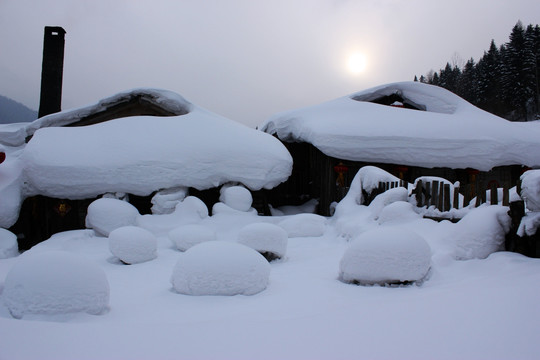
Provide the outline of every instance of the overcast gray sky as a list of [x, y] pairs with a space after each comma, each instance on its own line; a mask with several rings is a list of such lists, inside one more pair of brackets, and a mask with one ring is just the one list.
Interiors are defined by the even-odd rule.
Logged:
[[[156, 87], [175, 91], [194, 103], [222, 115], [254, 127], [276, 112], [318, 103], [384, 83], [409, 80], [432, 69], [437, 70], [458, 55], [464, 60], [472, 57], [477, 61], [493, 38], [498, 46], [507, 41], [509, 33], [519, 19], [524, 25], [540, 23], [540, 1], [536, 0], [279, 0], [267, 1], [247, 0], [0, 0], [0, 93], [38, 110], [44, 26], [62, 26], [66, 31], [62, 109], [83, 106], [121, 91], [137, 87]], [[356, 52], [364, 53], [367, 65], [362, 73], [352, 73], [347, 66], [348, 56]]]

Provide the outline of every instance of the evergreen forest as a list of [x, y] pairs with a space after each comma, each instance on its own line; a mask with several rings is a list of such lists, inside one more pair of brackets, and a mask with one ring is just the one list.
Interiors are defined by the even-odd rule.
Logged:
[[452, 66], [449, 61], [444, 68], [437, 72], [432, 70], [419, 78], [415, 76], [414, 80], [446, 88], [482, 109], [512, 121], [525, 121], [540, 120], [540, 25], [529, 25], [525, 27], [519, 20], [510, 33], [508, 42], [498, 47], [492, 39], [489, 48], [477, 62], [472, 58], [461, 65], [457, 60], [452, 61]]

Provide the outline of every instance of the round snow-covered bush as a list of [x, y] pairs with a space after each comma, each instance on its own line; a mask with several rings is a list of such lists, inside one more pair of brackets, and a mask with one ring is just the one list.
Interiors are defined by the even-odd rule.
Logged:
[[397, 201], [386, 206], [382, 209], [379, 215], [377, 220], [379, 224], [391, 224], [408, 222], [416, 220], [421, 218], [422, 216], [414, 211], [414, 207], [411, 203], [403, 201]]
[[497, 205], [490, 205], [477, 208], [471, 211], [457, 223], [454, 226], [454, 230], [447, 235], [448, 243], [453, 243], [456, 245], [455, 254], [455, 258], [459, 260], [467, 260], [477, 258], [482, 259], [487, 257], [492, 253], [503, 249], [506, 235], [510, 229], [511, 225], [511, 219], [508, 213], [508, 208]]
[[92, 314], [100, 314], [108, 308], [110, 289], [105, 273], [99, 266], [84, 258], [66, 252], [56, 251], [50, 251], [41, 253], [23, 255], [8, 273], [4, 285], [3, 296], [4, 302], [13, 317], [21, 318], [26, 314], [62, 314], [80, 312], [84, 312]]
[[201, 225], [197, 224], [190, 224], [175, 228], [168, 233], [168, 237], [178, 250], [183, 251], [187, 250], [193, 246], [203, 242], [216, 240], [216, 234], [213, 230]]
[[171, 280], [174, 289], [179, 293], [189, 295], [252, 295], [260, 292], [267, 287], [270, 271], [270, 265], [259, 253], [243, 245], [235, 243], [222, 241], [209, 241], [194, 246], [183, 253], [174, 268]]
[[169, 214], [173, 212], [178, 204], [183, 200], [184, 200], [188, 193], [188, 187], [175, 187], [174, 188], [164, 189], [159, 191], [152, 197], [151, 202], [153, 205], [151, 209], [152, 214]]
[[203, 201], [196, 197], [192, 196], [187, 196], [184, 200], [177, 204], [174, 212], [174, 216], [180, 218], [184, 223], [191, 222], [197, 222], [208, 217], [208, 209], [206, 205]]
[[242, 186], [223, 186], [220, 191], [220, 196], [219, 200], [223, 203], [232, 208], [239, 211], [249, 211], [252, 205], [253, 199], [251, 193], [249, 190]]
[[124, 226], [135, 225], [138, 217], [140, 215], [137, 209], [132, 205], [127, 202], [121, 200], [110, 198], [100, 198], [91, 203], [88, 208], [86, 220], [86, 227], [94, 229], [94, 231], [100, 235], [107, 237], [111, 231]]
[[323, 235], [325, 231], [326, 227], [326, 218], [319, 215], [313, 214], [299, 214], [293, 215], [278, 223], [278, 225], [286, 231], [289, 237], [319, 237]]
[[268, 223], [254, 223], [241, 228], [238, 235], [238, 242], [251, 248], [257, 251], [270, 261], [277, 258], [282, 258], [286, 253], [288, 241], [288, 236], [286, 231], [282, 228], [276, 225]]
[[431, 261], [431, 249], [425, 240], [417, 234], [406, 229], [394, 227], [382, 227], [362, 233], [351, 244], [344, 254], [341, 260], [339, 277], [341, 281], [349, 283], [368, 284], [387, 284], [419, 281], [425, 277], [430, 267]]
[[0, 259], [3, 259], [16, 256], [18, 255], [18, 247], [17, 236], [11, 232], [5, 229], [0, 228]]
[[141, 228], [133, 226], [127, 226], [116, 229], [109, 234], [109, 248], [112, 254], [118, 258], [123, 262], [127, 264], [133, 264], [140, 263], [152, 260], [157, 257], [157, 238], [150, 232]]

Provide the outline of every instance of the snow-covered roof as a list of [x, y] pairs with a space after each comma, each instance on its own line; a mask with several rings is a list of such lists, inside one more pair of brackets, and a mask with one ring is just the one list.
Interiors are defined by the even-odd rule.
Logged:
[[11, 124], [0, 126], [0, 143], [10, 146], [19, 146], [24, 144], [26, 138], [33, 135], [36, 130], [45, 127], [69, 126], [80, 122], [89, 117], [104, 113], [110, 111], [114, 117], [114, 108], [123, 104], [127, 104], [135, 102], [154, 109], [153, 112], [170, 116], [187, 114], [190, 110], [191, 104], [178, 94], [168, 90], [148, 88], [138, 88], [119, 93], [101, 100], [97, 103], [82, 107], [63, 111], [44, 116], [30, 123]]
[[[258, 127], [263, 131], [276, 135], [282, 140], [288, 142], [306, 142], [312, 144], [328, 156], [353, 161], [392, 163], [425, 167], [474, 168], [487, 171], [496, 166], [513, 165], [540, 166], [540, 126], [536, 123], [520, 123], [510, 122], [477, 108], [454, 94], [442, 88], [417, 82], [402, 82], [380, 86], [317, 105], [276, 114]], [[376, 101], [396, 94], [408, 108], [381, 105]]]
[[[274, 137], [210, 112], [184, 100], [181, 107], [188, 112], [178, 116], [134, 116], [112, 120], [88, 126], [70, 127], [43, 127], [37, 130], [28, 144], [14, 148], [6, 147], [7, 159], [0, 167], [0, 226], [9, 226], [17, 216], [19, 204], [25, 197], [39, 194], [57, 198], [81, 199], [93, 197], [109, 192], [123, 192], [138, 195], [148, 195], [157, 190], [182, 186], [195, 188], [200, 190], [215, 187], [228, 182], [238, 182], [253, 190], [274, 187], [287, 179], [292, 169], [292, 159], [285, 147]], [[72, 110], [63, 113], [70, 119], [84, 111]], [[54, 123], [63, 124], [69, 121], [58, 116]], [[11, 199], [8, 204], [4, 199]]]

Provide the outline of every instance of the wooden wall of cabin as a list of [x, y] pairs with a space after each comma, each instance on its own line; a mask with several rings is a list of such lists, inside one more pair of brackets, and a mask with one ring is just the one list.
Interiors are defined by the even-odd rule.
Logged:
[[[487, 172], [476, 172], [471, 169], [427, 168], [411, 166], [402, 166], [398, 164], [391, 164], [360, 162], [351, 161], [334, 158], [326, 155], [312, 145], [305, 143], [284, 143], [291, 154], [294, 162], [291, 177], [284, 183], [267, 193], [268, 202], [275, 207], [286, 205], [299, 205], [311, 199], [319, 199], [318, 213], [325, 216], [331, 215], [331, 204], [340, 200], [345, 196], [354, 177], [360, 168], [369, 165], [378, 167], [408, 182], [412, 182], [420, 176], [433, 176], [443, 178], [453, 183], [459, 181], [461, 186], [460, 191], [463, 195], [468, 190], [467, 185], [472, 183], [476, 192], [480, 189], [488, 189], [491, 183], [495, 183], [499, 187], [506, 185], [512, 187], [516, 185], [522, 172], [522, 166], [507, 166], [497, 167]], [[334, 171], [334, 167], [342, 162], [349, 170], [344, 174], [345, 186], [341, 187], [336, 184], [338, 174]]]

